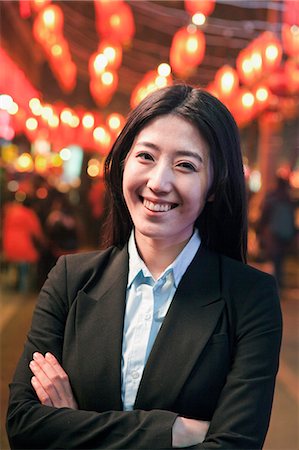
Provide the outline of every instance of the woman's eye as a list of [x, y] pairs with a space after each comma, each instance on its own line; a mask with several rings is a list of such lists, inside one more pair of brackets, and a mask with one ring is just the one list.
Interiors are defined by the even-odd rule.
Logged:
[[191, 163], [187, 162], [182, 162], [178, 164], [178, 167], [181, 167], [188, 170], [193, 171], [197, 171], [196, 167]]
[[139, 158], [145, 160], [151, 160], [152, 162], [153, 158], [152, 155], [146, 152], [142, 152], [137, 154], [137, 158]]

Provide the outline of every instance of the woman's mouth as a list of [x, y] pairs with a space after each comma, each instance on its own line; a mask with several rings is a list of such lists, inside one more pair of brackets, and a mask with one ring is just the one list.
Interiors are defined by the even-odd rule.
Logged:
[[143, 199], [143, 205], [149, 210], [155, 212], [167, 212], [179, 205], [172, 203], [174, 204], [169, 203], [165, 203], [161, 202], [162, 203], [155, 202], [155, 203], [145, 199]]

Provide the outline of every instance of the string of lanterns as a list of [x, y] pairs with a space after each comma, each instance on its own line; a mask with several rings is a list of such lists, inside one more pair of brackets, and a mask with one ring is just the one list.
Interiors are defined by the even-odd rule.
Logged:
[[[216, 73], [214, 79], [206, 88], [224, 102], [230, 109], [240, 126], [246, 125], [251, 119], [276, 102], [276, 94], [297, 94], [299, 90], [299, 9], [298, 2], [285, 0], [284, 18], [282, 28], [281, 41], [272, 32], [264, 32], [238, 55], [235, 68], [225, 64]], [[44, 105], [36, 94], [28, 108], [19, 106], [17, 112], [11, 115], [12, 126], [16, 133], [24, 132], [31, 142], [41, 135], [53, 143], [53, 148], [57, 150], [75, 141], [87, 150], [96, 151], [103, 155], [107, 153], [115, 137], [124, 123], [124, 118], [117, 112], [104, 119], [101, 113], [69, 108], [62, 104]], [[105, 107], [111, 100], [119, 82], [117, 72], [122, 62], [123, 51], [128, 48], [134, 36], [135, 30], [134, 18], [130, 7], [122, 0], [95, 0], [96, 26], [100, 39], [97, 51], [89, 59], [90, 91], [99, 107]], [[131, 94], [131, 106], [135, 107], [150, 92], [173, 83], [172, 73], [181, 78], [186, 79], [193, 74], [205, 55], [205, 34], [200, 28], [215, 8], [215, 0], [185, 0], [184, 5], [191, 18], [190, 24], [178, 30], [173, 36], [169, 56], [169, 64], [163, 63], [143, 77]], [[68, 45], [63, 36], [63, 14], [58, 4], [52, 4], [50, 0], [25, 0], [19, 2], [22, 18], [34, 13], [33, 33], [36, 40], [42, 45], [49, 60], [50, 65], [62, 89], [66, 92], [72, 91], [76, 82], [76, 67], [71, 58]], [[281, 100], [282, 108], [290, 112], [293, 104], [291, 97]], [[286, 56], [282, 64], [283, 55]]]

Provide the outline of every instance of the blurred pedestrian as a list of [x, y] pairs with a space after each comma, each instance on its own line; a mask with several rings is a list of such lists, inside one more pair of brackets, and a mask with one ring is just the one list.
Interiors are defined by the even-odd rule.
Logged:
[[41, 249], [41, 257], [39, 267], [39, 287], [43, 284], [49, 271], [55, 264], [58, 258], [63, 255], [77, 252], [79, 245], [79, 228], [76, 216], [66, 194], [55, 191], [57, 192], [53, 193], [53, 198], [50, 210], [45, 220], [44, 229], [47, 239], [47, 245]]
[[276, 179], [276, 184], [275, 188], [266, 194], [262, 205], [260, 217], [257, 228], [259, 236], [260, 246], [265, 256], [265, 258], [272, 262], [273, 266], [274, 275], [280, 288], [285, 287], [284, 264], [292, 241], [295, 236], [295, 221], [294, 206], [290, 194], [290, 187], [288, 181], [284, 178], [278, 176]]
[[37, 215], [31, 206], [31, 198], [27, 195], [22, 203], [15, 201], [8, 202], [4, 207], [3, 230], [3, 249], [5, 261], [9, 264], [13, 264], [16, 268], [17, 274], [16, 289], [20, 292], [25, 293], [29, 291], [33, 286], [36, 269], [37, 264], [39, 260], [39, 248], [44, 245], [45, 238], [41, 226], [39, 219]]

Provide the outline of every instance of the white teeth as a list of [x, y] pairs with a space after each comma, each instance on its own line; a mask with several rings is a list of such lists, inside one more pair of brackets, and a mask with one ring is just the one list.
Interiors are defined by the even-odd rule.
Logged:
[[166, 212], [170, 210], [171, 209], [171, 205], [169, 204], [157, 204], [144, 199], [143, 203], [146, 208], [152, 211], [161, 212]]

